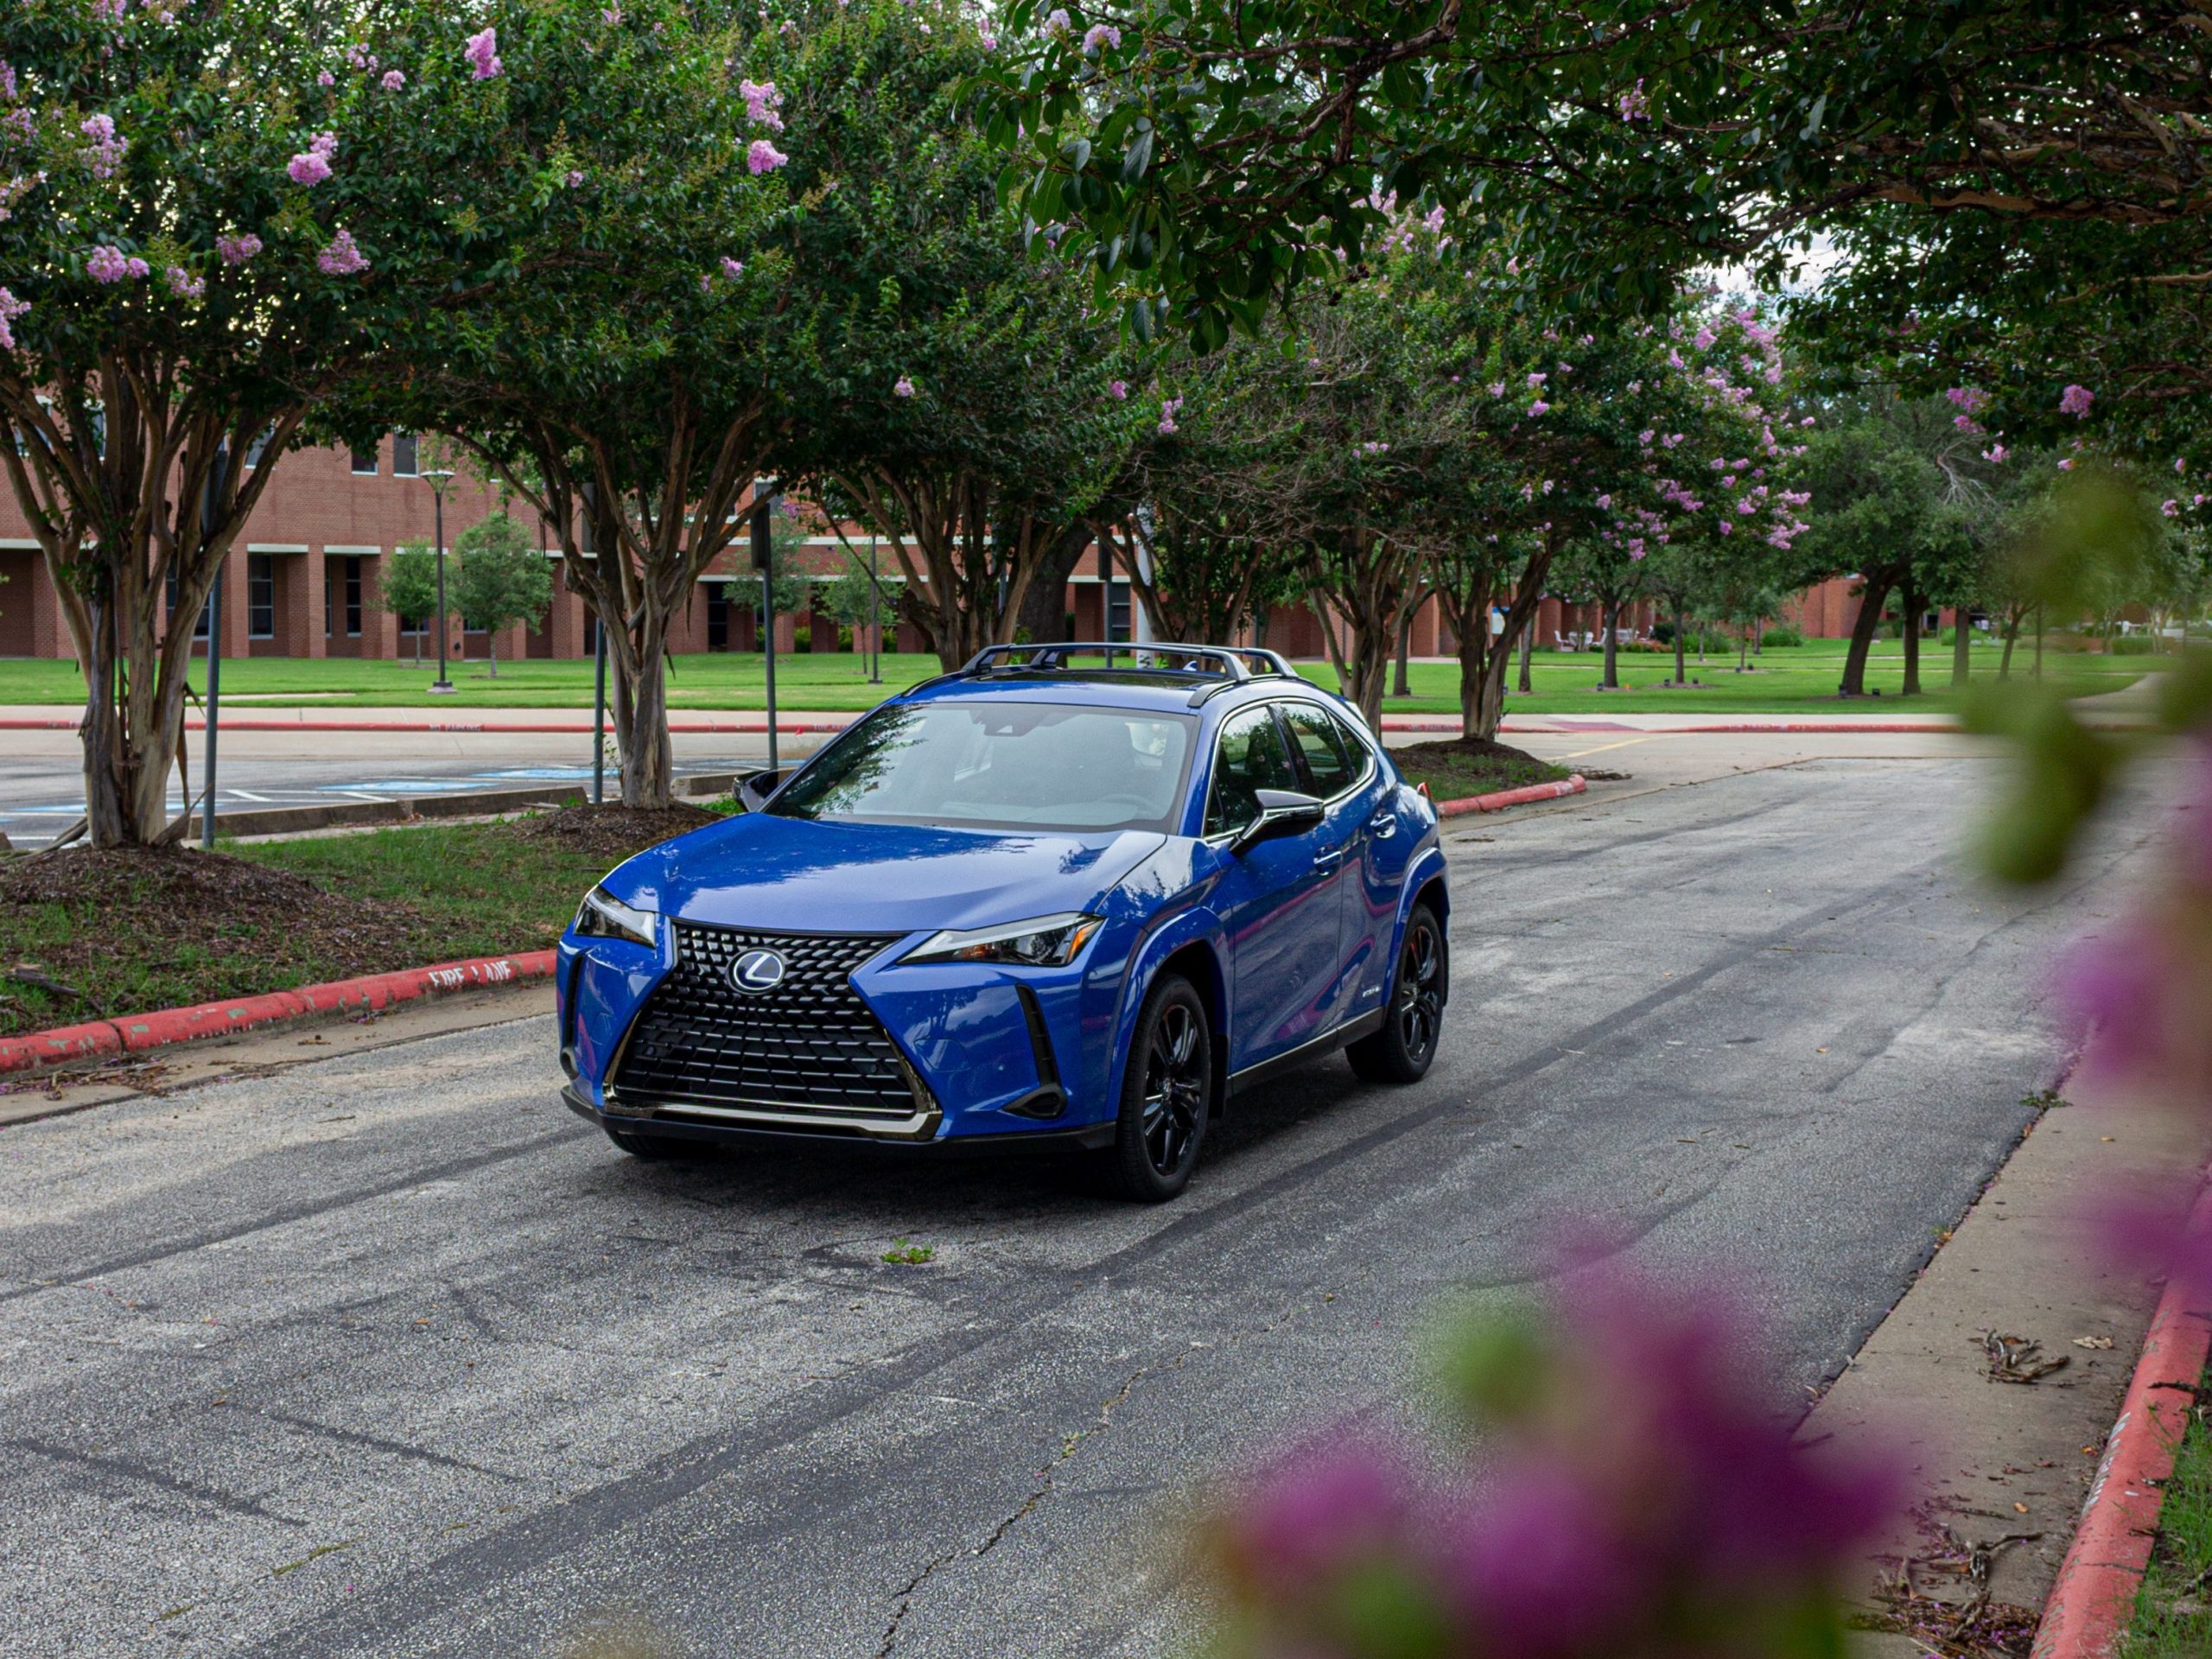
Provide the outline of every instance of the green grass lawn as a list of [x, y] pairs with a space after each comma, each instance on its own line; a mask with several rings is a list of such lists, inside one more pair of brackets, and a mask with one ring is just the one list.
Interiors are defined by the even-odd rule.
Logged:
[[2117, 1650], [2120, 1659], [2200, 1659], [2212, 1649], [2212, 1433], [2200, 1408], [2193, 1415], [2164, 1494], [2158, 1536], [2149, 1570], [2139, 1592], [2133, 1618]]
[[[1672, 654], [1637, 652], [1620, 657], [1621, 692], [1599, 693], [1599, 661], [1596, 654], [1538, 652], [1533, 658], [1534, 694], [1509, 696], [1510, 713], [1834, 710], [1845, 643], [1824, 640], [1765, 652], [1751, 674], [1735, 674], [1732, 661], [1690, 662], [1691, 675], [1710, 689], [1656, 690], [1672, 672]], [[225, 660], [222, 686], [230, 706], [444, 706], [588, 709], [593, 695], [593, 664], [588, 661], [527, 661], [501, 664], [494, 678], [480, 661], [454, 665], [455, 695], [435, 698], [426, 690], [433, 671], [404, 663], [261, 658]], [[826, 654], [778, 658], [779, 706], [786, 710], [860, 710], [940, 671], [933, 656], [886, 655], [881, 685], [870, 685], [855, 654]], [[763, 659], [752, 652], [685, 655], [674, 659], [669, 698], [672, 710], [759, 709], [765, 705]], [[82, 680], [69, 662], [0, 659], [0, 704], [77, 704], [82, 701]], [[2147, 657], [2048, 653], [2044, 670], [2082, 696], [2122, 689], [2158, 662]], [[1456, 664], [1415, 663], [1411, 673], [1412, 697], [1387, 699], [1386, 712], [1453, 714], [1458, 709]], [[1897, 707], [1937, 711], [1952, 706], [1949, 649], [1930, 643], [1922, 652], [1925, 696]], [[1885, 639], [1870, 660], [1868, 683], [1886, 704], [1897, 698], [1903, 675], [1902, 645]], [[1973, 653], [1975, 679], [1994, 679], [1999, 652], [1984, 646]], [[1306, 664], [1300, 670], [1322, 685], [1336, 684], [1326, 664]], [[2026, 673], [2031, 650], [2024, 644], [2015, 655], [2015, 671]]]

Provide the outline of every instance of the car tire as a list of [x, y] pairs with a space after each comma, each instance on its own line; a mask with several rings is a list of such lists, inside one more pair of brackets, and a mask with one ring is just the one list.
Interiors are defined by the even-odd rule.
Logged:
[[1408, 917], [1389, 991], [1383, 1025], [1376, 1031], [1347, 1046], [1346, 1055], [1357, 1075], [1368, 1082], [1404, 1084], [1419, 1081], [1429, 1069], [1440, 1041], [1442, 1012], [1448, 998], [1449, 958], [1441, 926], [1427, 904], [1417, 902]]
[[708, 1154], [712, 1149], [709, 1144], [689, 1139], [607, 1125], [605, 1131], [614, 1147], [633, 1157], [650, 1161], [673, 1161], [696, 1160]]
[[1164, 976], [1152, 986], [1138, 1018], [1125, 1074], [1114, 1145], [1103, 1154], [1111, 1185], [1122, 1198], [1156, 1204], [1176, 1198], [1188, 1185], [1210, 1121], [1212, 1090], [1212, 1037], [1205, 1003], [1188, 980], [1173, 974]]

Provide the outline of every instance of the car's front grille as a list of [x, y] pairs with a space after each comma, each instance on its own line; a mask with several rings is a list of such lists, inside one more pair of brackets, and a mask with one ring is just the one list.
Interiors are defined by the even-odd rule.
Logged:
[[[617, 1094], [639, 1101], [790, 1109], [795, 1117], [816, 1112], [863, 1117], [909, 1118], [925, 1103], [889, 1036], [849, 982], [850, 974], [898, 936], [767, 933], [677, 921], [677, 966], [650, 996], [625, 1047], [614, 1081]], [[781, 979], [763, 991], [739, 990], [731, 971], [746, 952], [772, 950], [785, 964]]]

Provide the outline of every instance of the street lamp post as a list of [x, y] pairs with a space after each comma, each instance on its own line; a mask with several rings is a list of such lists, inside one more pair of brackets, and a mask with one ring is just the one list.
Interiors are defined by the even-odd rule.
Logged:
[[775, 618], [771, 518], [775, 496], [776, 480], [765, 477], [755, 479], [751, 528], [751, 553], [761, 577], [762, 622], [769, 772], [779, 769], [774, 656]]
[[435, 694], [451, 694], [454, 689], [448, 677], [448, 652], [446, 582], [447, 550], [442, 528], [442, 508], [444, 493], [454, 474], [451, 469], [433, 468], [420, 474], [434, 490], [437, 582], [439, 676], [428, 690]]

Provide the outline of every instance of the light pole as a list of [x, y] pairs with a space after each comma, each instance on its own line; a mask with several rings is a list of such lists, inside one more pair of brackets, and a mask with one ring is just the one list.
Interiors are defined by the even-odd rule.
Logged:
[[776, 480], [764, 477], [755, 479], [751, 531], [751, 553], [761, 577], [764, 657], [769, 772], [779, 770], [774, 666], [774, 631], [775, 620], [771, 521]]
[[[200, 845], [212, 851], [215, 836], [217, 768], [219, 721], [219, 677], [222, 647], [222, 613], [225, 565], [228, 557], [227, 550], [223, 563], [218, 563], [207, 604], [207, 687]], [[201, 529], [203, 540], [212, 534], [219, 515], [219, 501], [225, 485], [229, 457], [226, 445], [219, 445], [201, 499]]]
[[439, 676], [428, 690], [434, 694], [452, 694], [454, 689], [448, 677], [448, 618], [446, 592], [447, 550], [442, 528], [442, 506], [444, 494], [454, 474], [451, 469], [435, 468], [423, 472], [421, 476], [432, 486], [435, 502], [435, 537], [436, 548], [439, 660]]

